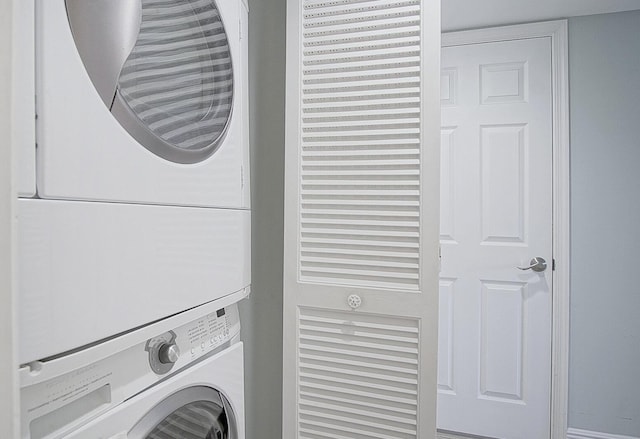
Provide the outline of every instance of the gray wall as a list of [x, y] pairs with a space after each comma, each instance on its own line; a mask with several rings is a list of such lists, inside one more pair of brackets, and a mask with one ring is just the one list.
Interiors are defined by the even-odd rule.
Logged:
[[284, 85], [285, 63], [285, 0], [251, 0], [250, 5], [249, 51], [250, 65], [251, 138], [252, 218], [252, 294], [241, 306], [245, 355], [246, 417], [247, 439], [281, 439], [282, 373], [282, 293], [284, 165], [284, 106], [285, 94]]
[[640, 437], [640, 289], [637, 277], [640, 270], [640, 11], [575, 18], [569, 21], [570, 49], [570, 99], [571, 111], [572, 259], [570, 386], [569, 425], [575, 428]]

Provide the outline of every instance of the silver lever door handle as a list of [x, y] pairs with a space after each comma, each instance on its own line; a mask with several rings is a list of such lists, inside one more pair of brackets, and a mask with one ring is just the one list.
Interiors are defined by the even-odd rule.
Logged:
[[544, 258], [540, 257], [534, 257], [530, 262], [531, 265], [527, 267], [516, 267], [519, 269], [524, 271], [528, 270], [532, 270], [535, 272], [542, 272], [546, 270], [547, 266], [546, 260]]

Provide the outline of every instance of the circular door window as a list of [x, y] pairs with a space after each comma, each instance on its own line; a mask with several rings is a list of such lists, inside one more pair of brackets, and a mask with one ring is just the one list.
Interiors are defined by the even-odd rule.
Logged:
[[222, 143], [231, 119], [234, 95], [234, 79], [231, 52], [220, 11], [214, 0], [97, 0], [90, 2], [78, 0], [66, 0], [68, 13], [75, 41], [86, 68], [102, 99], [122, 126], [144, 147], [165, 159], [180, 163], [197, 163], [211, 156]]
[[182, 390], [172, 395], [153, 408], [131, 431], [127, 437], [138, 439], [168, 439], [172, 438], [191, 439], [237, 439], [237, 431], [234, 417], [229, 404], [225, 397], [213, 389], [207, 387], [199, 386]]

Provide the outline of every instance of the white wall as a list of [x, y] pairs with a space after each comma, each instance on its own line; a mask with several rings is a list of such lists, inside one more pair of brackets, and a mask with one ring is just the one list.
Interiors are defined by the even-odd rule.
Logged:
[[281, 439], [282, 375], [282, 306], [284, 175], [285, 28], [286, 0], [251, 0], [250, 5], [250, 51], [251, 161], [252, 195], [252, 296], [241, 305], [243, 338], [245, 342], [245, 369], [247, 438], [262, 439]]
[[1, 138], [0, 143], [0, 345], [2, 349], [0, 357], [0, 438], [16, 438], [18, 425], [16, 376], [17, 372], [14, 337], [13, 270], [12, 263], [13, 242], [12, 233], [14, 194], [13, 190], [12, 173], [13, 168], [11, 130], [11, 80], [12, 8], [12, 0], [0, 0], [0, 134]]
[[573, 428], [640, 437], [640, 290], [637, 280], [640, 258], [640, 11], [577, 18], [569, 20], [570, 64], [572, 225], [571, 332], [569, 425]]

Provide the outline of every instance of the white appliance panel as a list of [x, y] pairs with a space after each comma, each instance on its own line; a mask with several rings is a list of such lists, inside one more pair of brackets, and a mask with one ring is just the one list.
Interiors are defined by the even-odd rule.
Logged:
[[246, 94], [242, 92], [241, 72], [245, 69], [240, 42], [241, 1], [237, 0], [216, 0], [224, 22], [233, 61], [235, 95], [230, 125], [223, 143], [211, 157], [197, 164], [179, 164], [160, 158], [139, 144], [115, 119], [103, 102], [90, 79], [77, 50], [67, 16], [64, 1], [37, 0], [36, 5], [36, 51], [37, 65], [36, 84], [38, 121], [37, 126], [38, 195], [42, 198], [125, 202], [172, 205], [236, 208], [248, 207], [248, 155], [245, 150], [248, 145], [243, 136]]
[[35, 110], [35, 67], [34, 22], [35, 18], [34, 3], [30, 1], [16, 2], [13, 6], [13, 19], [14, 23], [13, 42], [13, 57], [12, 62], [14, 75], [13, 80], [13, 107], [12, 140], [17, 156], [17, 175], [16, 182], [18, 195], [22, 197], [33, 197], [36, 192], [36, 167]]
[[250, 211], [217, 209], [36, 200], [23, 199], [18, 202], [19, 220], [18, 237], [19, 259], [19, 360], [21, 364], [66, 352], [219, 298], [243, 289], [250, 285]]
[[240, 87], [241, 98], [243, 105], [243, 115], [242, 119], [243, 125], [242, 129], [244, 158], [243, 175], [244, 186], [243, 199], [243, 206], [250, 207], [250, 148], [250, 117], [249, 94], [249, 70], [250, 66], [249, 57], [249, 8], [244, 0], [242, 2], [241, 15], [240, 36], [242, 52], [242, 61], [241, 59], [242, 70], [241, 75], [242, 87]]
[[[103, 356], [110, 348], [101, 346], [47, 362], [34, 364], [21, 370], [22, 438], [26, 439], [37, 437], [55, 438], [64, 437], [110, 437], [114, 434], [125, 434], [153, 407], [164, 398], [186, 387], [202, 385], [211, 387], [221, 392], [231, 401], [236, 419], [244, 435], [242, 343], [239, 342], [240, 324], [237, 303], [218, 309], [213, 303], [198, 308], [198, 317], [168, 331], [156, 329], [157, 325], [120, 337], [119, 342], [133, 341], [124, 348]], [[179, 351], [178, 359], [165, 374], [154, 373], [150, 364], [152, 356], [148, 348], [150, 342], [169, 334]], [[144, 332], [152, 338], [138, 340], [136, 332]], [[94, 361], [86, 362], [89, 352]], [[66, 373], [55, 373], [65, 367]], [[131, 417], [123, 417], [123, 411]]]

